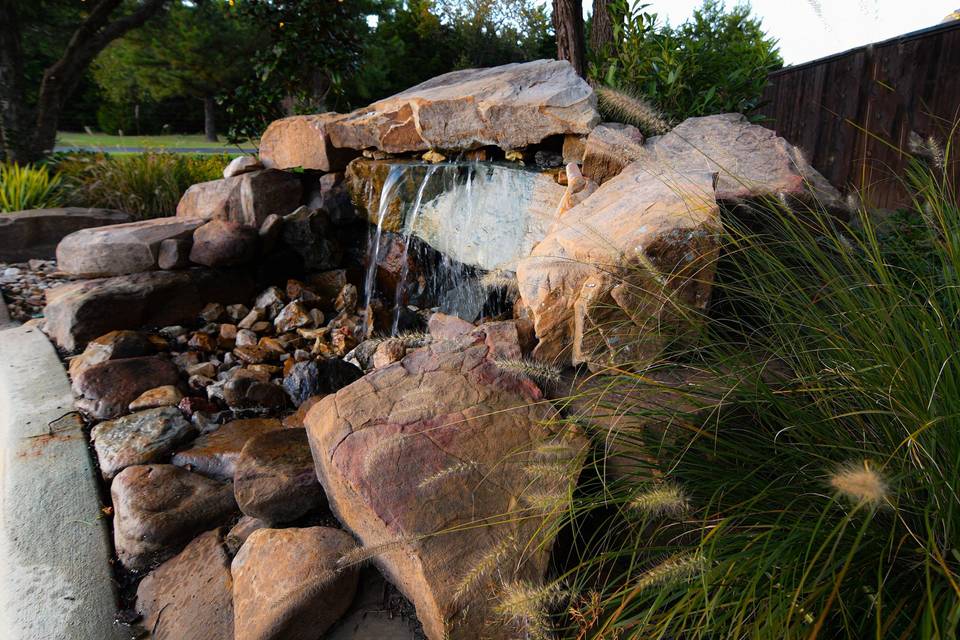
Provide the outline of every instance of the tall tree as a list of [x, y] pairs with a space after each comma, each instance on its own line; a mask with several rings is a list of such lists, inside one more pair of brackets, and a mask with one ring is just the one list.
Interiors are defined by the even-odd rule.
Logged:
[[553, 0], [553, 24], [556, 36], [558, 59], [569, 61], [579, 75], [586, 76], [586, 67], [584, 37], [584, 30], [581, 0]]
[[610, 0], [593, 0], [593, 7], [590, 36], [590, 47], [595, 54], [602, 53], [605, 47], [612, 45], [614, 39], [612, 18], [609, 9]]
[[94, 76], [105, 94], [117, 104], [146, 99], [157, 100], [180, 96], [194, 98], [203, 105], [205, 135], [209, 141], [217, 141], [216, 116], [216, 96], [230, 90], [242, 81], [249, 72], [249, 59], [263, 43], [253, 22], [221, 0], [202, 0], [187, 2], [180, 0], [173, 2], [167, 15], [115, 42], [100, 55], [94, 64]]
[[160, 10], [167, 0], [141, 0], [125, 12], [123, 0], [97, 0], [81, 15], [79, 24], [68, 38], [66, 45], [54, 63], [44, 69], [34, 103], [28, 99], [28, 79], [25, 74], [23, 34], [29, 21], [43, 21], [55, 2], [33, 3], [26, 0], [0, 0], [0, 143], [3, 157], [8, 161], [26, 163], [38, 160], [51, 151], [55, 144], [60, 113], [70, 98], [86, 70], [99, 53], [113, 41], [143, 24]]

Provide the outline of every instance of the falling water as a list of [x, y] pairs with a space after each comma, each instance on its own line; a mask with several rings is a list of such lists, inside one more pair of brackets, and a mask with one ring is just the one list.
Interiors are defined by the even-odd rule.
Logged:
[[374, 235], [370, 238], [369, 261], [364, 287], [363, 307], [365, 311], [365, 323], [368, 335], [372, 329], [372, 313], [370, 305], [375, 284], [375, 277], [384, 220], [388, 211], [390, 202], [403, 171], [403, 165], [392, 165], [381, 191], [378, 210], [378, 221]]
[[397, 336], [401, 308], [406, 281], [409, 274], [408, 258], [412, 236], [422, 204], [425, 191], [430, 179], [437, 170], [439, 165], [431, 165], [428, 169], [424, 178], [418, 188], [412, 210], [405, 220], [405, 227], [403, 235], [404, 247], [401, 261], [402, 269], [400, 277], [397, 282], [394, 299], [394, 308], [391, 329], [391, 336]]

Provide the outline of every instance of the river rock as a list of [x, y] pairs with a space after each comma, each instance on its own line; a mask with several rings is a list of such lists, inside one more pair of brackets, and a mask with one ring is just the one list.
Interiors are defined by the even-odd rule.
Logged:
[[107, 333], [91, 341], [81, 354], [71, 359], [69, 365], [69, 374], [72, 379], [77, 378], [83, 371], [96, 364], [110, 360], [152, 355], [156, 350], [146, 334], [137, 331], [121, 330]]
[[236, 463], [234, 478], [234, 489], [237, 502], [244, 514], [275, 524], [289, 522], [325, 504], [325, 497], [316, 476], [306, 431], [302, 429], [282, 429], [257, 435], [247, 441]]
[[172, 557], [198, 533], [229, 522], [235, 516], [237, 509], [231, 485], [215, 481], [172, 465], [131, 465], [116, 475], [110, 488], [114, 512], [114, 541], [119, 559], [130, 570], [141, 570]]
[[233, 585], [230, 569], [230, 560], [223, 541], [223, 529], [207, 532], [194, 539], [182, 552], [147, 575], [138, 586], [136, 608], [143, 617], [143, 626], [151, 631], [151, 637], [157, 640], [234, 640], [233, 621], [234, 617], [232, 597]]
[[295, 364], [289, 374], [284, 378], [283, 387], [295, 406], [299, 406], [312, 396], [334, 393], [340, 389], [363, 376], [363, 372], [356, 366], [337, 358], [322, 360], [312, 360]]
[[189, 238], [201, 222], [184, 218], [166, 217], [121, 224], [80, 230], [65, 237], [57, 247], [57, 263], [61, 270], [72, 275], [88, 278], [129, 274], [157, 269], [160, 245], [164, 240]]
[[165, 385], [145, 391], [132, 402], [129, 404], [129, 411], [136, 411], [166, 406], [178, 406], [183, 397], [183, 395], [175, 385]]
[[[429, 639], [518, 638], [518, 631], [493, 614], [491, 601], [481, 595], [495, 592], [499, 580], [527, 580], [537, 585], [544, 577], [552, 541], [539, 510], [562, 499], [578, 475], [586, 441], [574, 430], [560, 429], [539, 388], [529, 380], [498, 367], [491, 358], [482, 329], [456, 340], [439, 342], [409, 353], [401, 362], [379, 369], [320, 401], [307, 416], [307, 428], [317, 472], [335, 514], [367, 547], [385, 545], [373, 561], [413, 603]], [[498, 558], [499, 576], [473, 570], [492, 555]], [[554, 464], [559, 470], [555, 476], [534, 473], [531, 464]], [[525, 517], [510, 517], [519, 508]]]
[[274, 121], [267, 128], [260, 140], [260, 157], [266, 167], [280, 169], [293, 169], [298, 167], [326, 172], [342, 171], [350, 160], [358, 155], [357, 151], [349, 149], [342, 149], [334, 147], [326, 130], [327, 123], [338, 118], [341, 114], [328, 113], [322, 114], [293, 116]]
[[257, 291], [255, 284], [250, 274], [240, 271], [192, 269], [184, 271], [159, 271], [100, 279], [72, 282], [48, 290], [46, 294], [47, 305], [44, 310], [46, 321], [44, 329], [54, 342], [66, 351], [73, 351], [84, 346], [90, 340], [115, 329], [133, 329], [145, 326], [165, 326], [194, 321], [200, 310], [209, 302], [229, 304], [247, 300]]
[[193, 235], [193, 244], [190, 253], [190, 262], [209, 267], [225, 267], [241, 265], [251, 261], [257, 256], [258, 232], [256, 228], [246, 226], [227, 220], [214, 219], [199, 227]]
[[291, 173], [270, 169], [242, 174], [228, 178], [195, 184], [185, 192], [177, 207], [177, 217], [203, 220], [220, 219], [258, 228], [270, 214], [284, 216], [300, 206], [302, 188], [299, 178]]
[[178, 452], [173, 458], [173, 464], [215, 479], [223, 481], [233, 480], [236, 462], [245, 444], [254, 436], [281, 428], [280, 420], [270, 419], [242, 419], [228, 422], [215, 431], [197, 438], [190, 449]]
[[347, 115], [332, 117], [326, 121], [324, 129], [335, 147], [357, 149], [374, 148], [394, 154], [434, 149], [466, 150], [489, 145], [508, 150], [529, 146], [553, 135], [589, 132], [599, 120], [593, 91], [567, 61], [538, 60], [533, 62], [509, 64], [493, 68], [460, 70], [441, 75]]
[[99, 423], [90, 432], [103, 477], [109, 480], [126, 467], [157, 462], [166, 456], [181, 442], [193, 434], [194, 428], [175, 407], [161, 407], [131, 414], [114, 420]]
[[32, 259], [50, 259], [55, 257], [57, 245], [67, 236], [82, 229], [127, 223], [131, 221], [131, 215], [123, 212], [106, 209], [79, 207], [24, 210], [4, 213], [0, 218], [0, 262], [25, 262]]
[[313, 640], [321, 636], [347, 611], [356, 592], [358, 577], [357, 569], [337, 570], [337, 560], [357, 546], [354, 540], [344, 531], [327, 527], [262, 529], [251, 534], [233, 560], [232, 567], [236, 640]]
[[179, 379], [178, 370], [172, 362], [159, 356], [146, 356], [105, 361], [83, 369], [73, 380], [73, 388], [78, 397], [76, 406], [91, 416], [98, 419], [108, 419], [116, 417], [126, 412], [130, 404], [147, 390], [166, 385], [175, 385]]
[[539, 342], [533, 356], [552, 363], [635, 363], [659, 354], [665, 342], [696, 328], [675, 310], [677, 302], [702, 313], [708, 301], [718, 250], [719, 210], [713, 194], [713, 175], [681, 176], [671, 173], [656, 173], [637, 161], [559, 219], [551, 233], [518, 265], [517, 276], [524, 307], [529, 310]]
[[635, 126], [619, 123], [603, 123], [594, 128], [586, 139], [582, 163], [582, 174], [599, 185], [617, 175], [629, 164], [638, 159], [643, 152], [642, 146], [645, 138]]
[[269, 524], [261, 520], [244, 515], [239, 520], [230, 530], [226, 537], [225, 541], [228, 551], [231, 556], [235, 556], [246, 540], [252, 533], [260, 529], [269, 528]]

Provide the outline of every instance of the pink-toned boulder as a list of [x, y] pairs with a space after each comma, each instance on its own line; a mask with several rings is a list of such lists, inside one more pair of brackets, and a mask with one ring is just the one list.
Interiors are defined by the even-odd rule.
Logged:
[[[505, 640], [524, 636], [524, 629], [495, 614], [489, 594], [495, 593], [500, 581], [526, 580], [536, 584], [544, 580], [551, 543], [543, 518], [561, 503], [578, 475], [586, 442], [577, 432], [550, 422], [554, 415], [536, 384], [495, 364], [484, 330], [480, 328], [470, 335], [433, 344], [409, 353], [402, 361], [383, 367], [320, 401], [308, 414], [306, 423], [318, 475], [335, 514], [374, 555], [377, 566], [414, 604], [428, 638]], [[538, 467], [556, 468], [556, 473], [537, 474]], [[496, 571], [475, 570], [493, 564]]]
[[428, 329], [431, 336], [436, 340], [449, 340], [457, 338], [474, 330], [475, 326], [471, 323], [456, 316], [447, 314], [440, 312], [435, 312], [430, 317], [428, 321]]
[[260, 141], [260, 157], [265, 167], [280, 169], [291, 169], [299, 167], [327, 172], [342, 171], [351, 160], [358, 155], [357, 151], [349, 149], [339, 149], [333, 146], [326, 129], [327, 123], [341, 116], [335, 113], [310, 115], [298, 115], [285, 118], [272, 122], [263, 134]]
[[302, 188], [299, 178], [293, 174], [282, 171], [269, 169], [242, 174], [228, 178], [195, 184], [185, 192], [177, 207], [177, 218], [222, 219], [258, 228], [271, 213], [283, 216], [296, 209], [301, 204]]
[[183, 218], [169, 217], [79, 230], [65, 237], [57, 247], [58, 268], [67, 273], [87, 278], [120, 275], [150, 271], [157, 268], [161, 242], [168, 240], [188, 239], [203, 222]]

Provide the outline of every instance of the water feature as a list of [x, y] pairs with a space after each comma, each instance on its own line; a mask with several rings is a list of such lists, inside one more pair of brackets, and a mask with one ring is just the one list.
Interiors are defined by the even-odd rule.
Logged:
[[[403, 305], [413, 303], [422, 308], [438, 307], [443, 311], [475, 321], [490, 295], [479, 279], [489, 271], [510, 273], [549, 230], [564, 190], [551, 175], [505, 163], [451, 162], [432, 164], [418, 162], [358, 160], [347, 173], [351, 192], [371, 224], [363, 302], [366, 307], [374, 299], [380, 274], [382, 301], [391, 301], [390, 332], [397, 333]], [[381, 260], [389, 260], [396, 278], [384, 280], [384, 272], [377, 272]], [[411, 273], [411, 265], [416, 265], [417, 273]]]

